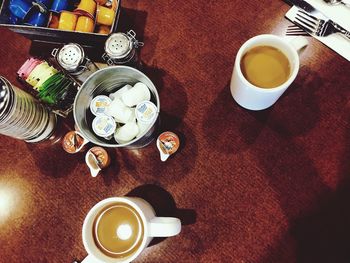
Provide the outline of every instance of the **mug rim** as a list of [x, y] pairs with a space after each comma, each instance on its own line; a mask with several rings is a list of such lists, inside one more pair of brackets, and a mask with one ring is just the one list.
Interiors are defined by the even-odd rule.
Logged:
[[[277, 91], [285, 89], [290, 86], [290, 85], [295, 79], [299, 70], [300, 64], [299, 56], [297, 52], [293, 46], [288, 42], [288, 40], [276, 35], [270, 34], [263, 34], [252, 37], [245, 42], [243, 44], [239, 49], [236, 56], [234, 68], [236, 68], [239, 78], [243, 81], [244, 85], [248, 86], [253, 89], [260, 92], [267, 93], [273, 93]], [[293, 55], [295, 61], [291, 61], [289, 57], [282, 51], [287, 58], [290, 64], [295, 66], [287, 80], [280, 85], [276, 87], [270, 88], [265, 88], [259, 87], [249, 82], [245, 77], [242, 72], [240, 64], [242, 56], [247, 50], [252, 42], [259, 40], [268, 40], [271, 39], [276, 40], [286, 46], [287, 46]], [[258, 44], [254, 46], [260, 46]]]
[[[146, 246], [147, 239], [149, 235], [148, 224], [147, 219], [145, 215], [139, 207], [128, 197], [110, 197], [100, 201], [93, 206], [89, 211], [84, 220], [82, 231], [82, 236], [84, 248], [85, 248], [88, 254], [92, 256], [99, 261], [102, 262], [96, 254], [91, 250], [89, 245], [86, 240], [89, 239], [88, 235], [93, 233], [95, 231], [91, 227], [93, 227], [93, 223], [98, 212], [110, 204], [116, 202], [123, 202], [129, 205], [136, 210], [140, 217], [144, 228], [144, 234], [142, 238], [141, 236], [142, 241], [139, 248], [137, 249], [135, 253], [128, 257], [120, 259], [120, 261], [118, 261], [119, 259], [111, 257], [105, 254], [101, 251], [104, 256], [116, 262], [128, 262], [133, 260], [139, 256]], [[94, 218], [88, 226], [88, 222], [91, 217]], [[98, 251], [100, 249], [94, 243], [94, 245]], [[95, 243], [94, 239], [92, 242]], [[90, 229], [89, 226], [90, 225]]]

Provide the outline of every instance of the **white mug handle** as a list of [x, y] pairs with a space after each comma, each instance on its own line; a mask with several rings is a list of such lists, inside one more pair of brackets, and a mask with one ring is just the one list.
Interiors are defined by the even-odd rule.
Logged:
[[308, 41], [305, 37], [301, 36], [298, 36], [293, 38], [288, 41], [291, 45], [296, 51], [300, 51], [303, 48], [308, 45]]
[[155, 217], [150, 221], [149, 226], [150, 231], [149, 232], [149, 236], [154, 237], [167, 237], [174, 236], [180, 233], [181, 229], [181, 223], [180, 219], [172, 217]]
[[80, 262], [82, 263], [96, 263], [96, 260], [90, 255], [89, 255], [82, 261]]

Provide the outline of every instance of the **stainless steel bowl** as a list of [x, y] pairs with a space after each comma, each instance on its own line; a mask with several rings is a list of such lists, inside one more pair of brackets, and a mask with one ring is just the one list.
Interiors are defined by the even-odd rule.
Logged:
[[[76, 125], [84, 137], [92, 143], [105, 147], [115, 147], [138, 148], [146, 146], [154, 139], [159, 120], [160, 103], [158, 93], [153, 83], [145, 74], [134, 68], [126, 66], [111, 66], [100, 70], [99, 70], [92, 74], [82, 85], [75, 98], [73, 112]], [[90, 110], [90, 104], [93, 98], [98, 95], [108, 95], [128, 84], [133, 85], [138, 82], [142, 82], [147, 85], [151, 93], [151, 101], [157, 106], [157, 116], [148, 129], [140, 136], [129, 142], [124, 144], [118, 144], [114, 139], [108, 140], [98, 136], [92, 131], [92, 121], [94, 117]]]

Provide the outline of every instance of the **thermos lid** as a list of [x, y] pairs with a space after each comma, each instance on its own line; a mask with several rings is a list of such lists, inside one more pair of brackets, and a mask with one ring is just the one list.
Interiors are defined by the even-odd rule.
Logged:
[[74, 71], [80, 66], [83, 61], [85, 57], [84, 51], [82, 47], [79, 45], [74, 43], [70, 43], [65, 45], [59, 50], [57, 57], [58, 64], [59, 63], [65, 70], [70, 71]]
[[126, 34], [122, 33], [114, 33], [109, 36], [109, 37], [105, 43], [105, 51], [110, 58], [115, 59], [121, 59], [128, 56], [133, 48], [133, 44], [129, 37]]

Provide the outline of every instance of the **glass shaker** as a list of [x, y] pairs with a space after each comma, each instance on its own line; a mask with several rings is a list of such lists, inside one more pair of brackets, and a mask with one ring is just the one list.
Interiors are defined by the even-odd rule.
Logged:
[[43, 105], [31, 95], [16, 87], [10, 84], [8, 80], [0, 76], [0, 134], [27, 141], [28, 142], [39, 142], [47, 139], [51, 137], [55, 130], [57, 122], [56, 115], [51, 112]]
[[139, 42], [136, 38], [136, 34], [132, 29], [125, 34], [120, 32], [111, 34], [105, 43], [105, 52], [102, 56], [102, 58], [109, 66], [114, 65], [125, 65], [137, 67], [140, 67], [141, 63], [139, 60], [138, 55], [136, 50], [139, 46], [143, 46], [144, 44], [143, 42]]
[[83, 48], [78, 44], [74, 43], [70, 43], [65, 45], [59, 49], [53, 49], [52, 53], [51, 53], [60, 67], [78, 83], [81, 84], [93, 73], [100, 69], [99, 67], [86, 56]]

